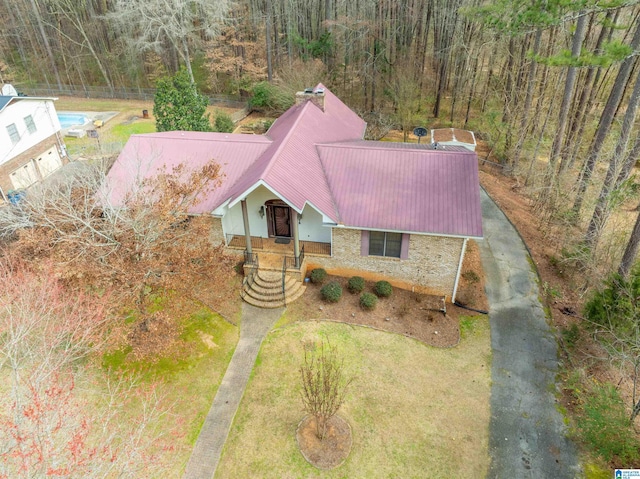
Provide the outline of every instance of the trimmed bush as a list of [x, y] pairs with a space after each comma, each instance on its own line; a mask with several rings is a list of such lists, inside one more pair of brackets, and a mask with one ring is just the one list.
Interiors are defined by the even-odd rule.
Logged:
[[347, 289], [353, 294], [360, 293], [364, 290], [365, 282], [364, 278], [357, 276], [353, 276], [348, 280]]
[[317, 284], [322, 284], [326, 278], [327, 276], [327, 271], [322, 268], [317, 268], [313, 270], [312, 270], [310, 275], [310, 279], [312, 283]]
[[337, 282], [333, 281], [322, 287], [321, 292], [322, 297], [325, 301], [335, 303], [339, 301], [342, 295], [342, 286]]
[[379, 281], [375, 283], [374, 290], [375, 294], [379, 297], [386, 297], [384, 298], [391, 296], [393, 289], [390, 283], [386, 281], [382, 280], [384, 281]]
[[371, 310], [375, 309], [377, 302], [378, 298], [373, 294], [368, 292], [363, 292], [360, 297], [360, 305], [363, 309], [367, 310]]
[[222, 132], [231, 133], [235, 129], [235, 125], [231, 117], [223, 111], [217, 112], [214, 124], [214, 128], [216, 132]]

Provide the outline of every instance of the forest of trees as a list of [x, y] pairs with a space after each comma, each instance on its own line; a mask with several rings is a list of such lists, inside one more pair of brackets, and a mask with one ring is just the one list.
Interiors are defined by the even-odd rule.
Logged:
[[0, 19], [1, 80], [15, 82], [27, 91], [30, 83], [86, 85], [139, 88], [154, 86], [156, 79], [185, 67], [202, 92], [239, 94], [251, 91], [256, 83], [267, 80], [289, 91], [322, 81], [373, 125], [380, 123], [409, 132], [416, 126], [440, 125], [472, 128], [489, 146], [492, 156], [529, 189], [543, 221], [559, 220], [584, 232], [570, 243], [565, 254], [583, 265], [595, 262], [599, 247], [612, 260], [610, 267], [626, 274], [632, 265], [640, 238], [640, 219], [625, 254], [626, 236], [618, 234], [615, 246], [601, 247], [604, 227], [616, 209], [632, 200], [636, 190], [632, 174], [640, 149], [636, 115], [640, 97], [640, 2], [619, 0], [546, 1], [410, 0], [214, 0], [2, 0], [6, 12]]

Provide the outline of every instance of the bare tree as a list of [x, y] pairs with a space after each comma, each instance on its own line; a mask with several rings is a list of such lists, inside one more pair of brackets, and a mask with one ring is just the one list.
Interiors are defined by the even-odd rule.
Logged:
[[127, 41], [132, 43], [140, 51], [153, 50], [159, 53], [166, 51], [167, 45], [181, 58], [189, 73], [192, 83], [194, 79], [191, 63], [193, 46], [200, 44], [202, 39], [209, 39], [218, 34], [220, 27], [226, 19], [230, 6], [231, 1], [225, 0], [116, 0], [113, 11], [110, 15], [111, 20], [124, 32]]
[[183, 164], [168, 172], [162, 170], [149, 177], [145, 171], [132, 172], [127, 196], [116, 202], [111, 195], [112, 182], [105, 178], [103, 168], [89, 166], [78, 173], [58, 181], [46, 182], [40, 190], [32, 189], [20, 206], [0, 209], [0, 237], [19, 239], [11, 245], [17, 254], [34, 262], [49, 258], [61, 266], [59, 273], [66, 281], [113, 288], [123, 302], [133, 298], [143, 307], [142, 295], [150, 287], [188, 290], [200, 279], [216, 281], [230, 269], [233, 261], [222, 253], [221, 248], [210, 243], [210, 224], [206, 215], [191, 215], [190, 211], [206, 197], [207, 192], [219, 184], [219, 166], [213, 161], [199, 168], [189, 169]]
[[343, 403], [348, 387], [352, 380], [345, 377], [344, 372], [344, 361], [338, 357], [337, 348], [332, 346], [323, 340], [318, 348], [311, 351], [305, 350], [304, 363], [300, 368], [302, 384], [301, 397], [305, 411], [316, 418], [316, 434], [319, 439], [323, 440], [325, 436], [327, 423], [337, 412]]
[[168, 411], [154, 387], [141, 387], [129, 378], [108, 378], [94, 382], [95, 370], [87, 359], [102, 347], [106, 325], [109, 294], [99, 296], [66, 289], [51, 267], [42, 264], [37, 271], [23, 262], [3, 257], [0, 261], [0, 417], [0, 477], [23, 478], [58, 476], [92, 478], [153, 476], [161, 470], [161, 461], [154, 451], [159, 433], [153, 429]]

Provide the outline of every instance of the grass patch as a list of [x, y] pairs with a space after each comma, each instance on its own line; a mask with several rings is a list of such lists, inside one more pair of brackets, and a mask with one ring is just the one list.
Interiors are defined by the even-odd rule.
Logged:
[[478, 330], [477, 326], [478, 322], [478, 318], [469, 316], [461, 316], [459, 320], [460, 333], [463, 340], [471, 336]]
[[109, 132], [110, 140], [113, 141], [119, 141], [126, 143], [131, 135], [138, 134], [151, 133], [156, 132], [156, 127], [154, 122], [149, 120], [144, 120], [142, 121], [137, 121], [127, 124], [120, 124], [113, 126]]
[[[239, 330], [216, 313], [193, 302], [169, 295], [149, 295], [148, 312], [160, 311], [173, 317], [179, 309], [185, 316], [173, 319], [180, 324], [180, 333], [173, 346], [168, 348], [162, 355], [145, 360], [132, 360], [132, 347], [128, 345], [116, 350], [105, 353], [102, 357], [102, 370], [110, 370], [139, 377], [143, 381], [156, 384], [164, 402], [172, 405], [172, 414], [162, 419], [168, 423], [156, 426], [161, 429], [175, 428], [177, 420], [179, 434], [167, 438], [166, 450], [163, 454], [172, 468], [166, 471], [167, 477], [181, 477], [207, 414], [232, 356], [239, 337]], [[129, 311], [123, 318], [126, 323], [135, 325], [140, 319], [137, 311]]]
[[[398, 335], [343, 324], [327, 323], [301, 323], [273, 332], [266, 338], [230, 433], [215, 478], [258, 477], [340, 477], [359, 478], [382, 477], [483, 477], [489, 468], [488, 439], [490, 380], [490, 344], [488, 319], [476, 319], [473, 340], [463, 340], [457, 348], [435, 349]], [[295, 439], [296, 427], [304, 415], [299, 395], [300, 388], [299, 369], [302, 362], [304, 344], [326, 337], [345, 360], [345, 375], [355, 377], [340, 413], [350, 424], [353, 431], [353, 448], [345, 464], [332, 471], [319, 471], [305, 461], [297, 447]]]

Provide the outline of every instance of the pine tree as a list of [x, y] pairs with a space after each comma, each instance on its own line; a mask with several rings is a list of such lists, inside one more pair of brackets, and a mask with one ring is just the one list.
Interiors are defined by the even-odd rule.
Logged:
[[197, 87], [191, 80], [188, 71], [183, 67], [172, 77], [165, 77], [157, 80], [153, 112], [156, 119], [156, 128], [158, 132], [169, 131], [211, 131], [211, 126], [209, 120], [209, 115], [205, 113], [208, 105], [208, 98], [197, 91]]

